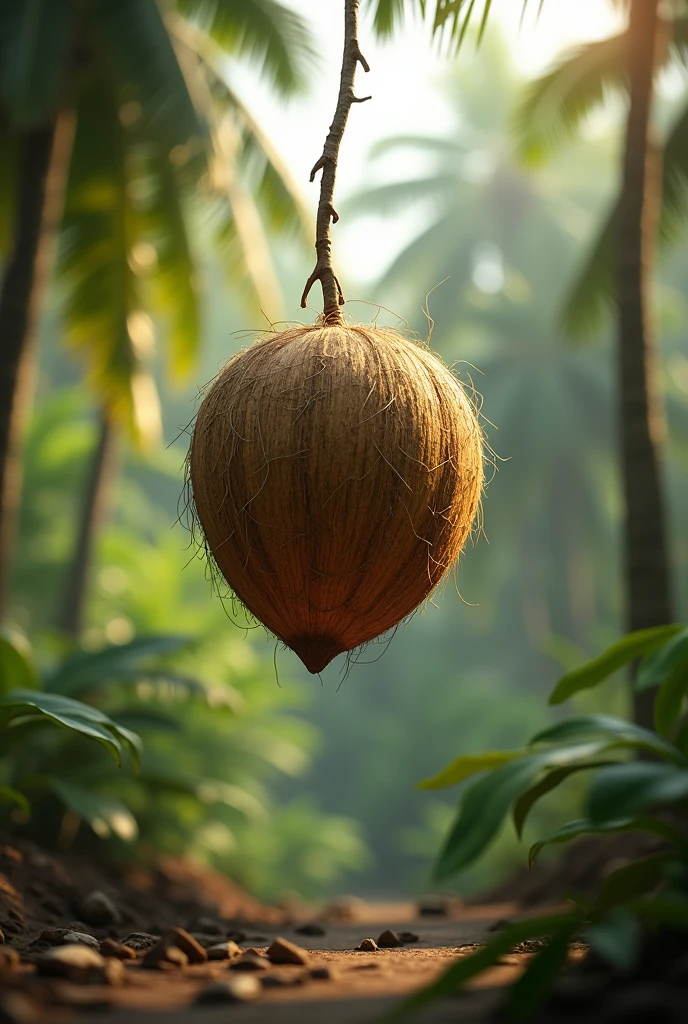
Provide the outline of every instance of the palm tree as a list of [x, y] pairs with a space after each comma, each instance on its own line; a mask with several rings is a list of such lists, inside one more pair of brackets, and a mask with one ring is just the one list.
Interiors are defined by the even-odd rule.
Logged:
[[[127, 421], [142, 444], [159, 435], [157, 396], [145, 361], [152, 337], [146, 310], [167, 321], [168, 364], [179, 377], [191, 367], [199, 339], [198, 270], [188, 224], [212, 213], [212, 235], [234, 280], [248, 276], [258, 305], [270, 316], [278, 312], [278, 294], [264, 233], [266, 227], [294, 227], [302, 221], [298, 200], [284, 167], [224, 74], [228, 55], [256, 60], [278, 89], [286, 93], [303, 86], [305, 62], [312, 53], [304, 23], [277, 0], [245, 0], [241, 2], [180, 0], [161, 6], [154, 0], [93, 0], [84, 6], [69, 0], [38, 0], [3, 6], [0, 16], [0, 150], [17, 157], [0, 162], [3, 209], [18, 208], [12, 231], [5, 234], [8, 250], [0, 307], [3, 358], [0, 371], [0, 595], [5, 593], [19, 489], [19, 453], [30, 388], [33, 334], [51, 264], [50, 251], [59, 233], [58, 289], [62, 297], [66, 340], [83, 358], [100, 406], [100, 430], [68, 591], [83, 596], [84, 576], [115, 426]], [[81, 597], [66, 601], [62, 624], [73, 630], [79, 625]]]
[[[683, 2], [675, 6], [673, 20], [666, 22], [654, 2], [630, 3], [628, 29], [617, 36], [579, 48], [532, 85], [520, 109], [517, 124], [524, 156], [539, 159], [577, 129], [585, 117], [613, 91], [627, 93], [628, 105], [621, 177], [618, 192], [564, 304], [562, 319], [570, 333], [583, 336], [597, 331], [610, 304], [616, 306], [619, 404], [619, 437], [625, 512], [625, 570], [628, 630], [665, 623], [672, 620], [672, 592], [667, 548], [665, 503], [661, 475], [662, 414], [655, 332], [651, 311], [651, 289], [658, 237], [666, 245], [678, 238], [677, 225], [686, 210], [685, 184], [688, 179], [688, 107], [681, 110], [661, 142], [651, 120], [654, 83], [663, 68], [676, 60], [685, 61], [688, 44], [688, 19]], [[652, 694], [640, 693], [636, 695], [636, 719], [649, 723]]]
[[[628, 630], [634, 630], [668, 622], [673, 618], [665, 520], [665, 506], [660, 475], [661, 413], [653, 327], [649, 301], [662, 191], [660, 151], [652, 139], [650, 117], [656, 74], [667, 59], [667, 45], [673, 28], [673, 45], [684, 51], [687, 26], [679, 16], [670, 26], [660, 17], [659, 0], [628, 0], [628, 30], [621, 36], [583, 49], [577, 56], [576, 88], [570, 89], [571, 61], [541, 82], [535, 90], [528, 111], [557, 112], [552, 121], [560, 135], [567, 122], [579, 123], [581, 115], [603, 99], [608, 84], [628, 89], [628, 103], [619, 194], [610, 227], [602, 236], [584, 279], [600, 275], [603, 284], [605, 261], [617, 310], [617, 343], [618, 427], [625, 513], [624, 536], [624, 568]], [[667, 147], [672, 160], [664, 169], [665, 209], [680, 203], [687, 168], [688, 112], [677, 121]], [[433, 30], [461, 41], [476, 4], [438, 2], [434, 5]], [[397, 0], [375, 0], [375, 22], [380, 34], [390, 34], [408, 7]], [[636, 693], [636, 719], [643, 724], [651, 724], [652, 693]], [[480, 30], [481, 34], [492, 4], [484, 0]], [[425, 16], [431, 13], [424, 0], [410, 3]], [[676, 11], [683, 14], [684, 3], [678, 0]], [[563, 104], [561, 92], [569, 99]]]

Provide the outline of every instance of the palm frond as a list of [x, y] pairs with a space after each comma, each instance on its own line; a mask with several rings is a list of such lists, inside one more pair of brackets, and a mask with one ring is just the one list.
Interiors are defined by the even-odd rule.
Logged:
[[595, 107], [603, 102], [610, 90], [622, 90], [625, 86], [626, 33], [586, 44], [575, 49], [551, 70], [531, 84], [515, 114], [514, 127], [520, 151], [524, 159], [535, 162], [542, 159], [575, 134], [581, 123]]
[[681, 222], [685, 219], [688, 208], [688, 107], [686, 107], [673, 124], [665, 141], [663, 157], [663, 187], [660, 229], [662, 240], [670, 242], [676, 240]]
[[66, 64], [68, 60], [74, 20], [72, 7], [68, 0], [24, 0], [24, 2], [4, 2], [0, 9], [0, 100], [11, 123], [22, 128], [33, 127], [47, 120], [63, 94]]
[[211, 110], [228, 115], [237, 128], [239, 145], [236, 158], [245, 167], [250, 190], [268, 226], [277, 232], [286, 231], [305, 239], [311, 228], [310, 219], [301, 191], [293, 179], [290, 170], [247, 107], [231, 85], [223, 68], [222, 53], [219, 47], [189, 23], [179, 18], [168, 19], [181, 53], [185, 55], [200, 93], [199, 100]]
[[90, 385], [112, 416], [130, 423], [140, 441], [154, 442], [160, 434], [159, 403], [152, 378], [146, 373], [142, 355], [147, 340], [136, 336], [134, 314], [140, 315], [142, 305], [139, 282], [130, 262], [136, 217], [130, 193], [128, 139], [118, 117], [118, 104], [110, 88], [98, 80], [82, 87], [78, 112], [78, 122], [64, 214], [59, 267], [60, 279], [65, 291], [63, 314], [67, 342], [85, 361]]
[[450, 200], [457, 192], [457, 177], [455, 173], [443, 173], [421, 178], [398, 181], [377, 186], [356, 195], [347, 201], [346, 208], [348, 214], [353, 215], [390, 213], [407, 207], [414, 203], [432, 201]]
[[148, 196], [141, 223], [156, 253], [156, 264], [151, 277], [151, 289], [154, 308], [168, 323], [166, 360], [176, 378], [182, 379], [193, 366], [200, 347], [200, 316], [196, 261], [193, 252], [188, 230], [184, 196], [173, 166], [164, 156], [154, 152], [149, 154], [145, 164], [145, 172]]
[[180, 154], [200, 155], [208, 145], [208, 127], [198, 115], [159, 7], [155, 0], [119, 0], [107, 3], [85, 0], [83, 7], [104, 62], [118, 84], [118, 103], [139, 104], [143, 120], [163, 151], [168, 154], [175, 150]]
[[[477, 40], [479, 44], [482, 39], [489, 19], [493, 0], [434, 0], [434, 4], [424, 0], [368, 0], [368, 7], [373, 10], [373, 23], [376, 34], [382, 38], [390, 38], [410, 15], [417, 14], [423, 19], [430, 15], [433, 34], [447, 39], [455, 48], [459, 47], [471, 25], [478, 23]], [[530, 2], [541, 9], [543, 0], [523, 0], [524, 13]]]
[[295, 12], [277, 0], [177, 0], [176, 7], [180, 14], [205, 32], [227, 53], [246, 57], [257, 63], [262, 71], [284, 95], [304, 89], [308, 80], [308, 70], [316, 60], [316, 51], [306, 22]]
[[614, 301], [614, 244], [617, 202], [605, 217], [564, 301], [560, 317], [563, 330], [568, 336], [581, 340], [589, 338], [601, 329]]
[[[407, 13], [407, 5], [406, 0], [368, 0], [368, 6], [374, 10], [373, 23], [376, 34], [382, 38], [387, 38], [391, 37], [403, 21]], [[425, 17], [425, 3], [418, 3], [414, 6], [421, 11], [421, 16]]]

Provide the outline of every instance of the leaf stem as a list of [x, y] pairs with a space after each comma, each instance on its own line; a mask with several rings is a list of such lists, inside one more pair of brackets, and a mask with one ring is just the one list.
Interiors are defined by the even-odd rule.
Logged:
[[340, 307], [345, 301], [341, 287], [332, 267], [330, 225], [340, 219], [333, 205], [334, 188], [339, 150], [351, 107], [355, 103], [366, 102], [371, 96], [357, 97], [354, 93], [354, 81], [357, 64], [361, 65], [365, 72], [369, 72], [369, 65], [360, 51], [357, 35], [358, 12], [359, 0], [345, 0], [345, 22], [344, 45], [339, 92], [334, 117], [326, 138], [322, 154], [314, 165], [309, 180], [313, 182], [318, 171], [322, 171], [319, 202], [317, 211], [315, 248], [317, 256], [316, 266], [306, 283], [301, 300], [301, 307], [306, 308], [308, 295], [314, 283], [320, 280], [323, 294], [323, 323], [327, 325], [342, 324], [343, 318]]

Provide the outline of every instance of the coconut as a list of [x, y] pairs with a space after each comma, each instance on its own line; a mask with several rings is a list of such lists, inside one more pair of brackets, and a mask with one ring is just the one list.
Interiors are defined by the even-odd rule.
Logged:
[[433, 591], [454, 565], [474, 521], [482, 485], [482, 437], [474, 407], [456, 378], [430, 351], [394, 332], [370, 327], [323, 323], [272, 333], [230, 360], [206, 394], [198, 412], [190, 450], [189, 470], [196, 510], [208, 550], [228, 584], [249, 611], [299, 656], [310, 672], [318, 673], [337, 655], [363, 645], [402, 621]]

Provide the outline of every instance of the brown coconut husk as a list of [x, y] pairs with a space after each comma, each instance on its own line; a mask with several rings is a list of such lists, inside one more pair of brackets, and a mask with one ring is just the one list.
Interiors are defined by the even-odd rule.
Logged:
[[210, 387], [197, 416], [189, 457], [189, 471], [197, 515], [216, 566], [248, 610], [299, 656], [311, 673], [322, 670], [336, 655], [363, 645], [405, 619], [437, 586], [454, 565], [476, 515], [483, 481], [481, 432], [473, 405], [455, 377], [430, 351], [392, 331], [347, 324], [303, 326], [270, 335], [233, 358]]

